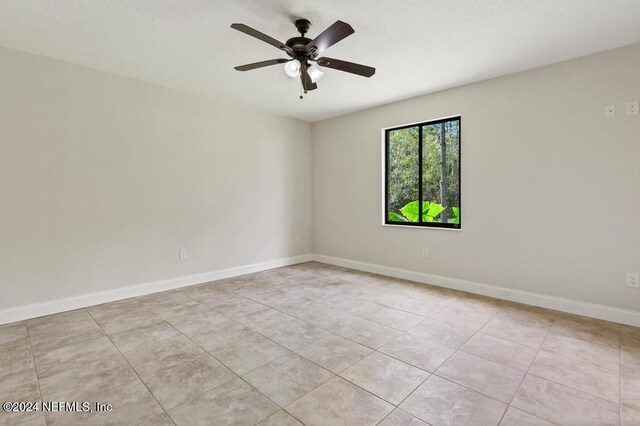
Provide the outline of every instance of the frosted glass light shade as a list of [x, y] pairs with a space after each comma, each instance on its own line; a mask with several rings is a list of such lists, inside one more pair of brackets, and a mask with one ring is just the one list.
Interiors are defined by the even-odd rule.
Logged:
[[284, 68], [286, 74], [291, 77], [298, 77], [300, 74], [300, 69], [301, 63], [297, 60], [295, 59], [293, 60], [285, 63]]
[[307, 70], [308, 73], [310, 78], [313, 83], [317, 82], [323, 75], [324, 73], [318, 68], [314, 65], [311, 65]]

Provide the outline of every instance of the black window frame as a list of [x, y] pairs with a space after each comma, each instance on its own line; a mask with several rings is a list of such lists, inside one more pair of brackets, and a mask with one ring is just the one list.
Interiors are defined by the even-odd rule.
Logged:
[[[385, 183], [384, 196], [385, 199], [383, 216], [385, 225], [421, 227], [428, 228], [438, 228], [462, 230], [462, 194], [461, 190], [462, 174], [462, 136], [461, 115], [449, 117], [394, 127], [384, 129], [384, 159], [385, 163], [384, 176]], [[458, 188], [458, 192], [460, 199], [460, 210], [459, 223], [423, 222], [422, 202], [418, 203], [419, 209], [419, 222], [389, 221], [389, 206], [388, 202], [389, 192], [389, 136], [390, 132], [409, 128], [418, 127], [419, 154], [418, 179], [418, 200], [423, 201], [423, 127], [454, 121], [458, 121], [458, 129], [459, 135], [458, 142], [459, 146], [458, 155], [458, 165], [459, 171]]]

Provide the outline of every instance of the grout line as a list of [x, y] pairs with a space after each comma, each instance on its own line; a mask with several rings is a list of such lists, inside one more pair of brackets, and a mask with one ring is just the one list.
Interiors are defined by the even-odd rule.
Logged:
[[[151, 396], [162, 410], [170, 421], [175, 425], [175, 423], [160, 403], [144, 381], [141, 378], [138, 373], [126, 357], [120, 350], [120, 349], [113, 341], [110, 336], [95, 319], [89, 311], [85, 309], [87, 312], [100, 328], [105, 335], [120, 354], [121, 356], [134, 373], [138, 379], [147, 390]], [[129, 331], [127, 330], [121, 330], [124, 331]]]
[[[32, 345], [30, 332], [29, 330], [28, 321], [24, 320], [25, 326], [27, 333], [27, 337], [29, 344], [29, 348], [34, 368], [34, 372], [36, 380], [37, 387], [40, 398], [41, 403], [45, 402], [44, 401], [41, 390], [39, 382], [39, 377], [37, 369], [37, 365], [36, 363]], [[46, 418], [43, 412], [42, 417], [46, 425], [49, 423]]]
[[619, 407], [619, 417], [620, 423], [622, 423], [623, 417], [623, 409], [622, 386], [622, 339], [620, 334], [618, 341], [618, 364], [619, 362], [618, 369], [618, 385]]
[[[512, 406], [513, 401], [518, 393], [527, 376], [530, 374], [529, 371], [534, 363], [543, 347], [545, 342], [549, 336], [552, 328], [555, 321], [555, 316], [553, 321], [550, 325], [544, 338], [531, 362], [518, 386], [507, 407], [507, 409], [500, 420], [501, 423], [508, 410], [508, 408]], [[540, 418], [532, 413], [530, 413], [517, 407], [513, 407], [527, 413], [535, 417], [536, 418]], [[545, 418], [541, 420], [546, 420]]]

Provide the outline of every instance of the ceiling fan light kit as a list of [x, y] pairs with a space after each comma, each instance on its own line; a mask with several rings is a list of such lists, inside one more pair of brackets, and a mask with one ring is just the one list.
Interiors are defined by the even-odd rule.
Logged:
[[288, 55], [289, 59], [279, 58], [234, 67], [239, 71], [246, 71], [278, 64], [284, 64], [284, 70], [287, 75], [294, 78], [300, 77], [303, 90], [305, 94], [309, 91], [317, 89], [317, 82], [325, 73], [317, 67], [321, 66], [366, 77], [370, 77], [375, 74], [375, 68], [341, 60], [325, 57], [317, 57], [326, 49], [354, 33], [353, 28], [345, 22], [337, 21], [314, 39], [310, 39], [304, 36], [310, 30], [311, 22], [305, 19], [297, 19], [295, 24], [300, 36], [291, 38], [284, 43], [243, 24], [233, 23], [230, 27], [272, 45]]

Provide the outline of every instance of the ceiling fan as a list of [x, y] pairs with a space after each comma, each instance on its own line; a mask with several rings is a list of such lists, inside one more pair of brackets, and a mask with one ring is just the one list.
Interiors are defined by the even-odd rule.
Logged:
[[244, 24], [237, 23], [231, 24], [232, 28], [270, 44], [286, 53], [290, 58], [284, 58], [268, 60], [234, 67], [239, 71], [246, 71], [278, 64], [284, 64], [285, 73], [291, 77], [300, 77], [304, 92], [317, 89], [317, 81], [322, 77], [323, 73], [313, 62], [320, 66], [334, 69], [366, 77], [370, 77], [375, 74], [375, 68], [363, 65], [327, 57], [318, 57], [323, 51], [355, 32], [349, 24], [338, 20], [320, 34], [314, 40], [304, 37], [311, 25], [310, 21], [306, 19], [297, 19], [294, 24], [301, 36], [291, 38], [283, 43]]

